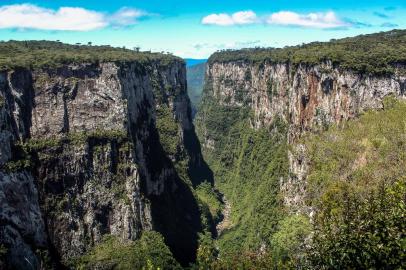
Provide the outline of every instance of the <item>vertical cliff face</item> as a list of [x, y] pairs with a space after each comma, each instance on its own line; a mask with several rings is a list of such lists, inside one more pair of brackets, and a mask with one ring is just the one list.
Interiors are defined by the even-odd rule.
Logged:
[[378, 76], [361, 74], [350, 71], [343, 70], [333, 66], [330, 61], [316, 66], [310, 66], [303, 64], [296, 67], [289, 64], [275, 64], [267, 62], [259, 64], [252, 64], [242, 61], [227, 62], [225, 63], [219, 62], [209, 63], [206, 74], [207, 88], [211, 89], [204, 94], [211, 96], [220, 104], [227, 107], [248, 107], [253, 111], [252, 126], [257, 129], [264, 126], [268, 126], [276, 117], [282, 117], [290, 125], [289, 138], [292, 142], [300, 136], [304, 131], [313, 131], [333, 123], [339, 123], [354, 117], [369, 109], [377, 109], [382, 108], [382, 100], [386, 95], [405, 96], [405, 83], [404, 66], [398, 66], [394, 75], [388, 76]]
[[[220, 147], [217, 135], [219, 125], [228, 125], [223, 123], [212, 123], [211, 119], [212, 115], [208, 113], [213, 105], [225, 115], [230, 112], [245, 110], [244, 114], [249, 120], [252, 129], [269, 128], [276, 119], [282, 119], [288, 126], [287, 140], [293, 146], [288, 155], [290, 175], [280, 180], [280, 190], [283, 194], [284, 204], [295, 210], [302, 210], [305, 206], [306, 175], [308, 168], [305, 151], [302, 145], [297, 143], [304, 133], [322, 130], [331, 124], [338, 124], [344, 121], [355, 117], [370, 109], [382, 109], [384, 97], [391, 95], [401, 98], [406, 98], [405, 84], [406, 85], [405, 67], [401, 65], [395, 66], [393, 74], [389, 75], [370, 75], [348, 70], [335, 66], [329, 61], [315, 65], [279, 63], [273, 63], [265, 61], [258, 63], [237, 60], [233, 61], [209, 61], [206, 73], [206, 83], [201, 112], [197, 114], [198, 132], [205, 150], [208, 155]], [[228, 116], [222, 120], [233, 123], [232, 117]]]
[[6, 245], [10, 265], [19, 269], [36, 268], [44, 262], [44, 256], [51, 257], [54, 262], [68, 263], [73, 257], [81, 255], [102, 239], [103, 235], [110, 234], [125, 240], [135, 240], [143, 230], [156, 230], [162, 233], [175, 256], [183, 263], [193, 260], [197, 243], [197, 234], [201, 229], [199, 209], [191, 190], [192, 182], [201, 181], [192, 174], [204, 168], [200, 151], [193, 151], [198, 145], [191, 120], [190, 103], [187, 96], [184, 63], [176, 59], [169, 63], [152, 60], [148, 63], [130, 62], [106, 62], [95, 64], [71, 64], [52, 69], [47, 68], [31, 70], [21, 69], [0, 73], [0, 148], [1, 181], [0, 196], [0, 237]]

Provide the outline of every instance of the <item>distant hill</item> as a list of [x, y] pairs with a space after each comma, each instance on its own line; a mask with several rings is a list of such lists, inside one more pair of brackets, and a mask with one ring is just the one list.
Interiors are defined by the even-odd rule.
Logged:
[[199, 64], [207, 62], [207, 59], [195, 59], [187, 58], [185, 59], [184, 59], [186, 63], [187, 67], [193, 66]]
[[189, 66], [188, 64], [187, 69], [187, 74], [188, 92], [192, 105], [192, 112], [193, 116], [195, 115], [197, 108], [197, 106], [200, 101], [203, 89], [205, 73], [205, 70], [206, 62], [202, 62]]

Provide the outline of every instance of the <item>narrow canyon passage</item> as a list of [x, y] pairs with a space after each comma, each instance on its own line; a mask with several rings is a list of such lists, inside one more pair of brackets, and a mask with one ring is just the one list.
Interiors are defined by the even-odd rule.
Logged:
[[223, 217], [221, 221], [216, 225], [217, 237], [220, 237], [223, 231], [230, 228], [232, 225], [231, 218], [231, 214], [232, 208], [230, 203], [226, 198], [223, 194], [221, 199], [223, 203], [222, 216]]

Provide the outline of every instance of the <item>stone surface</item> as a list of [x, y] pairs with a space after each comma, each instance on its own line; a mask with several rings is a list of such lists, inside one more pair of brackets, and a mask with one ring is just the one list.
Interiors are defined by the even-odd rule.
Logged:
[[[0, 240], [8, 250], [8, 263], [10, 268], [27, 269], [38, 269], [44, 260], [38, 250], [44, 250], [50, 256], [54, 265], [67, 264], [72, 258], [83, 254], [102, 239], [105, 234], [117, 235], [124, 240], [136, 240], [144, 230], [156, 230], [162, 233], [175, 256], [184, 264], [193, 260], [197, 246], [197, 234], [201, 229], [199, 210], [190, 186], [181, 179], [174, 163], [184, 160], [190, 168], [199, 167], [202, 160], [198, 143], [191, 120], [191, 110], [186, 88], [186, 73], [184, 63], [178, 59], [166, 64], [152, 59], [149, 63], [130, 62], [124, 63], [72, 64], [53, 69], [17, 70], [0, 73], [0, 95], [4, 101], [0, 107], [0, 178], [0, 218]], [[173, 159], [163, 150], [156, 126], [157, 115], [156, 110], [162, 106], [168, 106], [179, 129], [178, 152]], [[10, 164], [26, 160], [31, 161], [31, 166], [13, 168], [10, 172]], [[28, 154], [22, 150], [21, 144], [34, 147]], [[191, 146], [199, 148], [196, 155]]]
[[[249, 107], [253, 113], [251, 120], [252, 128], [256, 129], [269, 126], [276, 117], [283, 118], [288, 125], [288, 142], [294, 146], [289, 155], [290, 178], [281, 180], [280, 187], [284, 195], [285, 204], [296, 210], [304, 208], [304, 196], [306, 189], [306, 177], [308, 166], [304, 147], [296, 144], [305, 132], [320, 130], [331, 124], [339, 124], [344, 121], [355, 117], [365, 111], [371, 109], [382, 109], [384, 97], [390, 95], [406, 99], [405, 87], [406, 83], [405, 67], [399, 65], [394, 75], [379, 76], [360, 74], [334, 67], [328, 62], [313, 66], [301, 65], [294, 67], [288, 64], [274, 64], [265, 62], [261, 64], [254, 64], [242, 61], [212, 62], [208, 64], [206, 71], [206, 90], [204, 94], [213, 97], [218, 104], [227, 107]], [[203, 146], [208, 150], [216, 148], [216, 141], [205, 131], [204, 127], [199, 127]], [[306, 212], [312, 211], [306, 208]]]

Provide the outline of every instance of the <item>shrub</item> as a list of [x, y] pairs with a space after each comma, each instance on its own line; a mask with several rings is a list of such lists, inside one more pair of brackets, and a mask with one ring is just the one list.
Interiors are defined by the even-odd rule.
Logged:
[[159, 135], [160, 141], [165, 151], [169, 155], [174, 156], [177, 152], [179, 140], [178, 132], [179, 128], [177, 123], [174, 118], [173, 114], [170, 107], [163, 105], [158, 107], [156, 111], [156, 125]]
[[308, 201], [316, 210], [314, 221], [315, 226], [313, 247], [310, 256], [314, 266], [323, 266], [328, 268], [353, 269], [400, 269], [405, 262], [405, 245], [406, 227], [404, 221], [404, 214], [406, 207], [406, 177], [406, 135], [405, 128], [406, 102], [397, 100], [390, 97], [384, 100], [384, 111], [369, 111], [358, 119], [350, 121], [341, 127], [332, 127], [327, 131], [317, 135], [312, 135], [304, 140], [307, 147], [310, 160], [310, 172], [308, 178]]
[[221, 213], [222, 209], [221, 199], [214, 189], [211, 185], [211, 184], [206, 181], [205, 181], [196, 188], [196, 192], [198, 199], [206, 205], [208, 206], [211, 215], [215, 221], [219, 221], [221, 217]]
[[163, 238], [159, 233], [152, 231], [148, 232], [144, 232], [139, 240], [123, 242], [114, 236], [110, 235], [105, 237], [102, 242], [97, 245], [84, 256], [77, 258], [72, 261], [72, 265], [78, 269], [99, 269], [101, 266], [104, 269], [180, 269], [179, 265], [173, 257], [169, 249], [165, 244]]
[[300, 214], [296, 215], [289, 216], [282, 220], [278, 225], [279, 229], [272, 237], [272, 254], [274, 257], [276, 263], [280, 266], [286, 266], [288, 265], [292, 267], [299, 265], [303, 265], [304, 263], [305, 252], [304, 254], [306, 240], [309, 238], [311, 231], [311, 225], [308, 217]]

